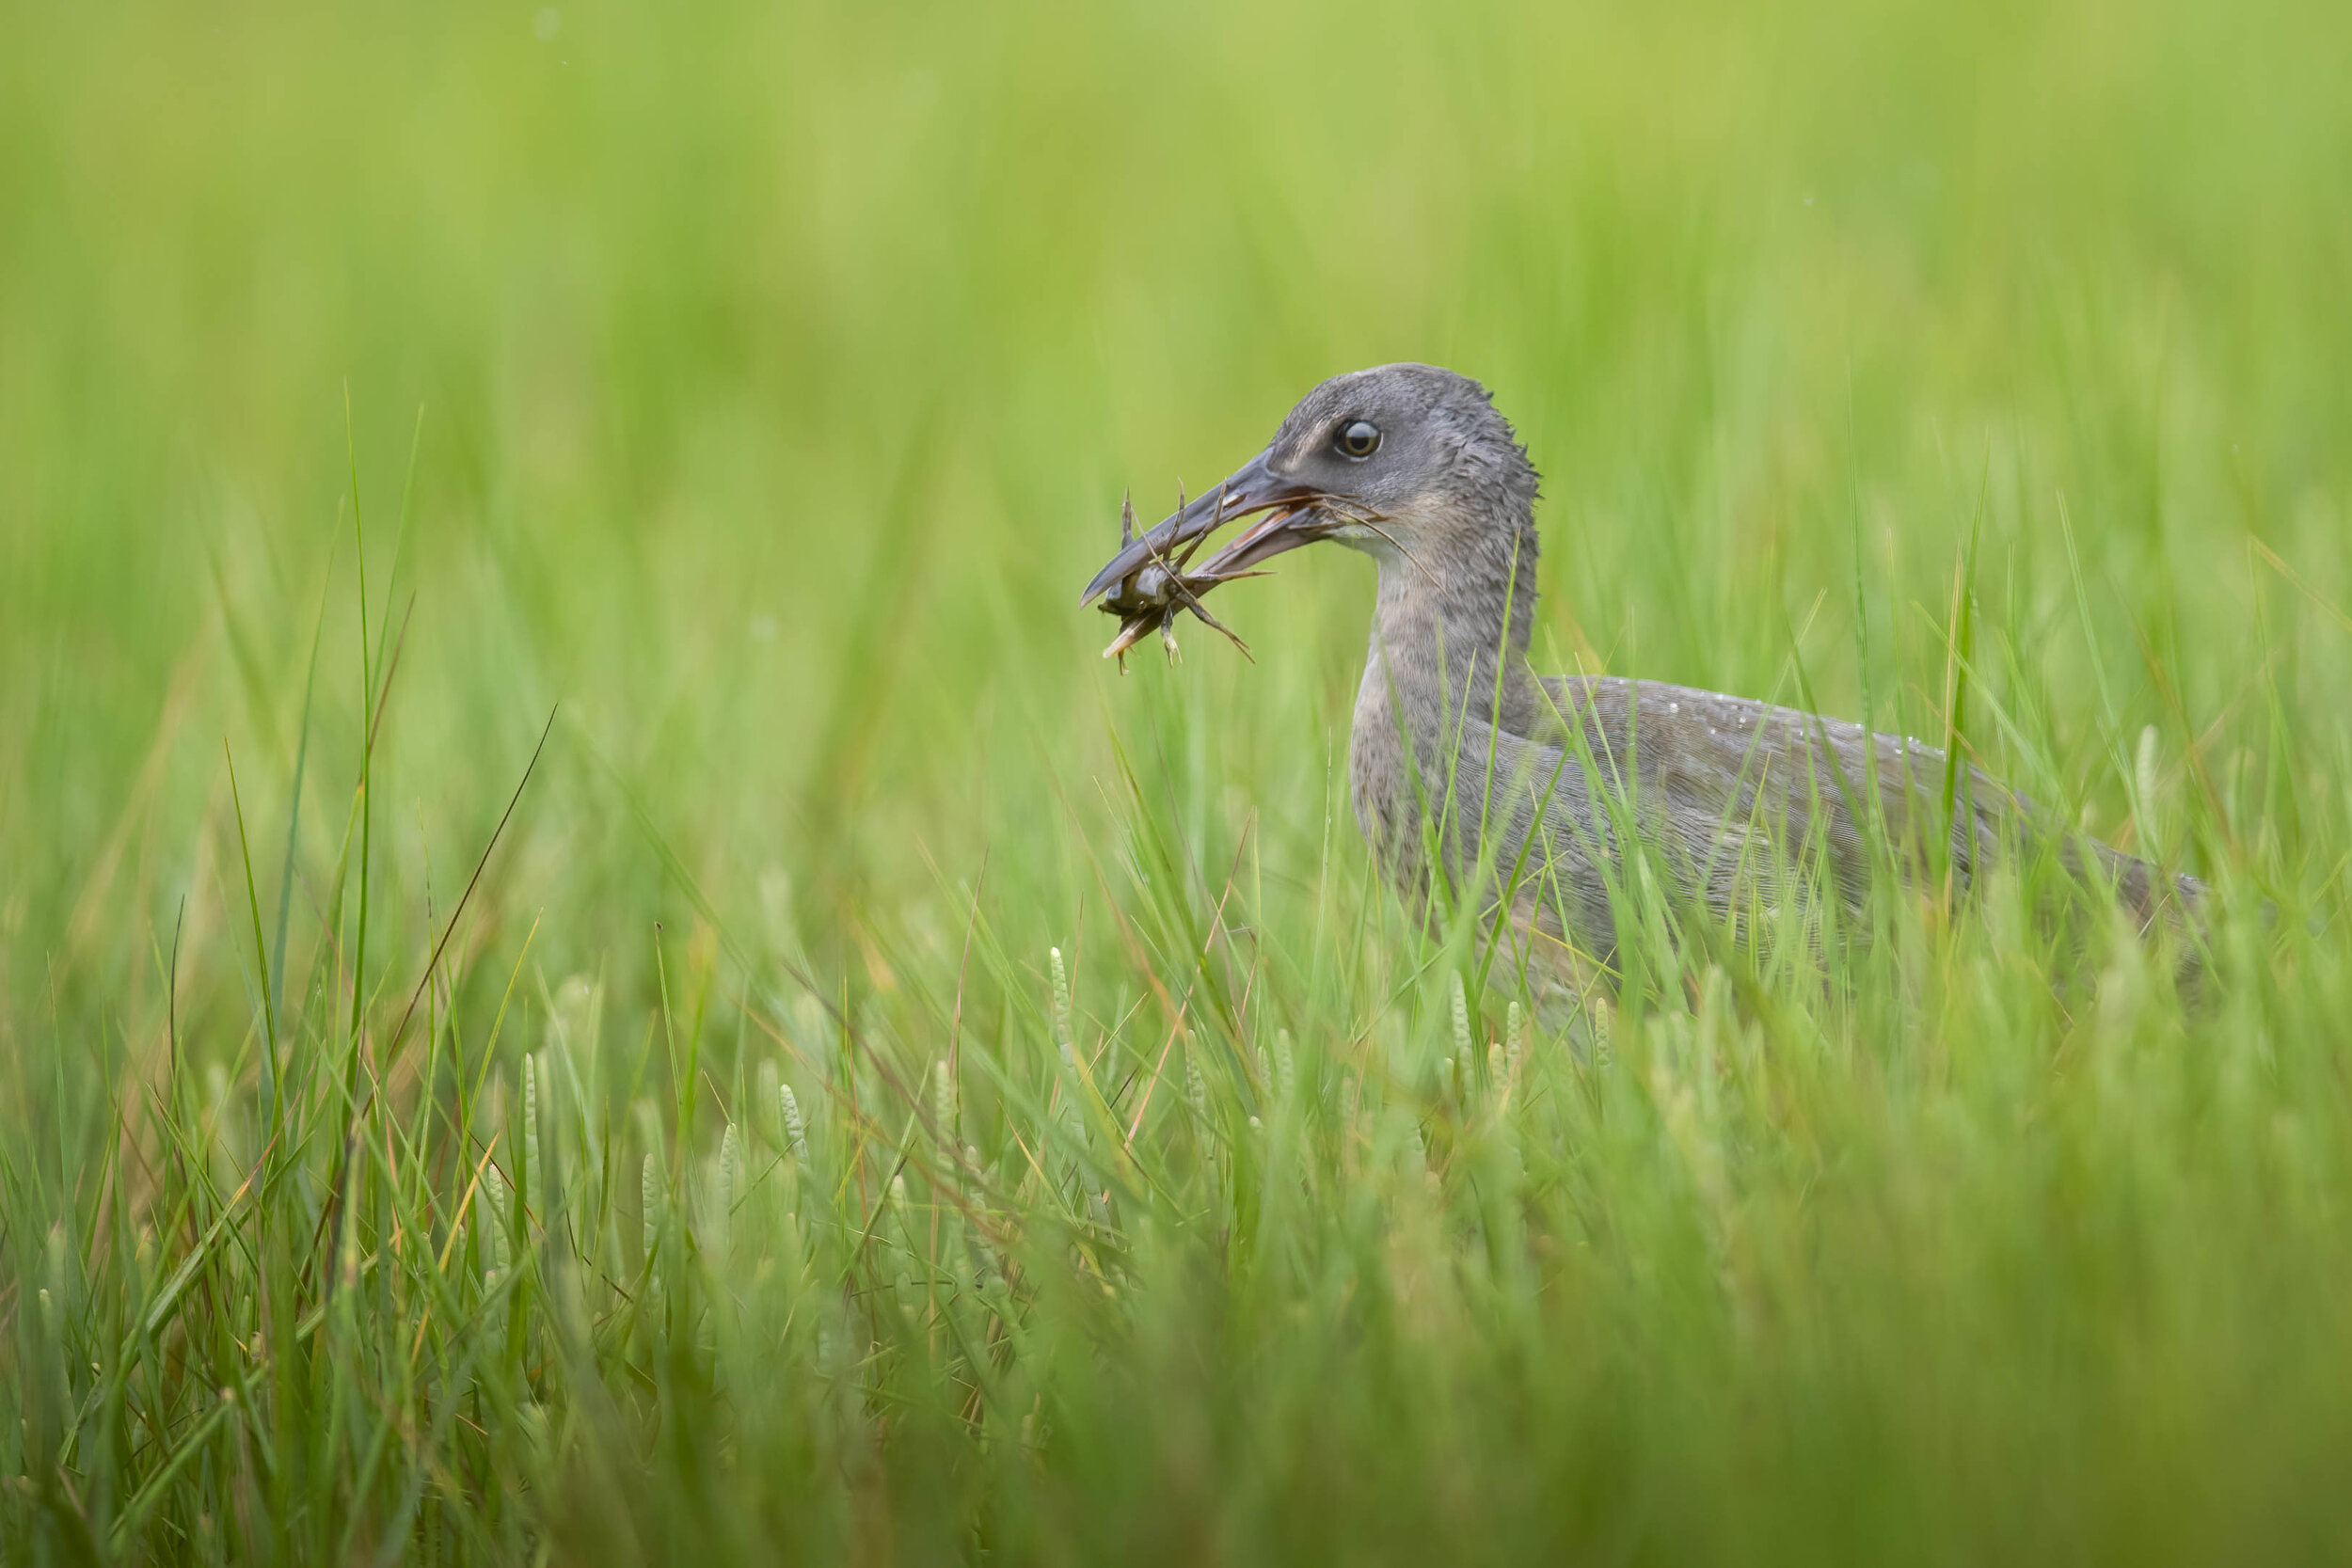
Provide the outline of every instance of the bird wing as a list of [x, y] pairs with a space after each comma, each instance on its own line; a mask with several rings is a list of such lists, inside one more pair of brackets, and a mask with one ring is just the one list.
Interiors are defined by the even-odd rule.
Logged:
[[[1462, 722], [1442, 812], [1458, 866], [1487, 851], [1492, 882], [1520, 926], [1610, 953], [1615, 942], [1608, 883], [1613, 879], [1662, 879], [1675, 901], [1739, 929], [1762, 911], [1826, 893], [1848, 911], [1860, 909], [1879, 866], [1890, 859], [1902, 880], [1920, 884], [1942, 873], [1960, 889], [2006, 847], [2053, 842], [2078, 874], [2088, 858], [2145, 927], [2203, 891], [2187, 877], [2169, 881], [2141, 861], [2051, 828], [2030, 803], [1970, 766], [1954, 769], [1947, 785], [1943, 750], [1785, 707], [1655, 682], [1590, 677], [1545, 679], [1536, 712], [1506, 728]], [[1872, 792], [1890, 855], [1873, 856], [1869, 835]], [[1645, 850], [1629, 866], [1619, 848], [1630, 839]]]

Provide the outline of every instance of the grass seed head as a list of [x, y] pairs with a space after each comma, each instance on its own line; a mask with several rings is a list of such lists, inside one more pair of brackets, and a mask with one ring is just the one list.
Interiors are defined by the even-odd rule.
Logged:
[[778, 1089], [780, 1115], [790, 1150], [796, 1162], [805, 1167], [808, 1158], [808, 1149], [803, 1115], [790, 1084], [780, 1084]]
[[1049, 949], [1049, 966], [1052, 995], [1052, 1026], [1057, 1048], [1064, 1060], [1074, 1065], [1075, 1055], [1072, 994], [1061, 951], [1057, 946]]
[[1459, 974], [1449, 975], [1452, 1031], [1455, 1055], [1467, 1061], [1471, 1046], [1471, 1039], [1465, 987]]
[[538, 1075], [536, 1062], [532, 1055], [525, 1054], [522, 1064], [522, 1102], [525, 1200], [527, 1208], [543, 1211], [544, 1180], [538, 1114]]
[[954, 1085], [947, 1062], [943, 1059], [935, 1062], [931, 1075], [932, 1085], [932, 1113], [934, 1135], [943, 1150], [952, 1149], [955, 1146], [956, 1124]]
[[661, 1199], [660, 1164], [656, 1155], [649, 1152], [643, 1157], [641, 1167], [641, 1236], [643, 1257], [649, 1260], [655, 1254], [661, 1223]]
[[494, 1163], [485, 1167], [482, 1182], [482, 1198], [486, 1213], [484, 1230], [487, 1244], [485, 1285], [494, 1284], [506, 1274], [509, 1262], [509, 1244], [508, 1230], [511, 1204], [509, 1185], [502, 1173]]
[[731, 1122], [723, 1129], [720, 1153], [721, 1196], [727, 1211], [731, 1212], [741, 1198], [741, 1145], [737, 1126]]

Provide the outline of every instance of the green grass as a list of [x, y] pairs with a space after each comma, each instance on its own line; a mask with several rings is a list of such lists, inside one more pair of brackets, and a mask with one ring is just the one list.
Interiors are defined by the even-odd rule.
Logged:
[[[2341, 5], [1327, 8], [16, 8], [0, 55], [0, 1475], [7, 1562], [909, 1560], [2340, 1560], [2352, 1545], [2352, 1085], [2344, 863], [2352, 852], [2352, 16]], [[1205, 636], [1119, 680], [1074, 591], [1111, 548], [1122, 488], [1149, 514], [1245, 458], [1316, 378], [1406, 356], [1486, 379], [1545, 470], [1542, 657], [1793, 701], [1970, 750], [2072, 821], [2213, 879], [2213, 968], [2197, 1004], [2117, 930], [2059, 953], [2021, 891], [1889, 902], [1880, 942], [1832, 979], [1637, 941], [1642, 987], [1589, 1053], [1537, 1034], [1513, 1060], [1506, 983], [1453, 1001], [1474, 947], [1417, 936], [1371, 872], [1345, 802], [1344, 749], [1371, 585], [1360, 560], [1316, 550], [1218, 599], [1257, 663]]]

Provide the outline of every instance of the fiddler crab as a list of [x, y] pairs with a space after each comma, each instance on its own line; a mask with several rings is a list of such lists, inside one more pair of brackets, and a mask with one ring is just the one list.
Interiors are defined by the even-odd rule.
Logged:
[[[1158, 630], [1171, 659], [1177, 657], [1172, 626], [1179, 611], [1187, 611], [1248, 654], [1247, 643], [1202, 607], [1202, 595], [1226, 582], [1264, 574], [1252, 569], [1269, 558], [1320, 539], [1380, 537], [1402, 549], [1363, 502], [1333, 493], [1270, 448], [1228, 477], [1213, 493], [1179, 502], [1177, 511], [1147, 531], [1138, 533], [1131, 499], [1122, 500], [1120, 550], [1089, 582], [1080, 602], [1102, 599], [1101, 609], [1119, 618], [1121, 626], [1104, 656], [1118, 658], [1124, 673], [1124, 655], [1146, 635]], [[1254, 519], [1197, 570], [1189, 565], [1196, 550], [1217, 528], [1244, 518]]]
[[[1176, 659], [1176, 611], [1189, 611], [1249, 657], [1249, 646], [1199, 602], [1213, 588], [1255, 575], [1258, 562], [1321, 538], [1361, 538], [1371, 532], [1394, 542], [1377, 515], [1359, 502], [1280, 474], [1274, 468], [1271, 448], [1229, 476], [1213, 496], [1176, 497], [1176, 511], [1146, 533], [1136, 533], [1136, 505], [1132, 498], [1120, 503], [1120, 550], [1090, 580], [1079, 603], [1104, 601], [1104, 612], [1120, 618], [1120, 633], [1104, 651], [1104, 658], [1119, 658], [1120, 673], [1127, 673], [1127, 652], [1153, 631]], [[1255, 518], [1195, 572], [1192, 556], [1216, 530], [1243, 517]]]
[[[1251, 570], [1219, 570], [1216, 560], [1197, 573], [1185, 568], [1208, 534], [1205, 531], [1165, 554], [1147, 538], [1143, 560], [1110, 586], [1098, 608], [1120, 619], [1120, 630], [1102, 657], [1117, 658], [1123, 674], [1127, 651], [1155, 629], [1171, 662], [1181, 657], [1173, 631], [1178, 611], [1186, 610], [1231, 641], [1248, 658], [1248, 644], [1204, 608], [1200, 595], [1224, 582], [1268, 574]], [[1132, 497], [1121, 499], [1121, 558], [1138, 543]]]

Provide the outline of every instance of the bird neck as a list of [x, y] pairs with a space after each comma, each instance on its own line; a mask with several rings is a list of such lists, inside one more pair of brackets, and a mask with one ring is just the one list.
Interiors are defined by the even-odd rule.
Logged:
[[1500, 705], [1506, 728], [1516, 731], [1535, 699], [1526, 662], [1536, 602], [1537, 535], [1525, 508], [1510, 527], [1476, 526], [1417, 528], [1412, 538], [1378, 550], [1379, 577], [1366, 684], [1387, 684], [1407, 708], [1487, 721]]

